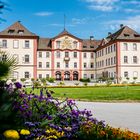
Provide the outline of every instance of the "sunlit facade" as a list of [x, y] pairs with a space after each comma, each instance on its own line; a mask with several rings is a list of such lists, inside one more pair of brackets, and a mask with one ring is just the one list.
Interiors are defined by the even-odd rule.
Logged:
[[5, 30], [0, 32], [0, 51], [6, 51], [10, 55], [16, 58], [18, 63], [18, 69], [14, 71], [11, 78], [19, 79], [24, 78], [28, 79], [35, 78], [42, 78], [53, 77], [57, 80], [68, 80], [72, 81], [74, 80], [78, 80], [82, 78], [88, 78], [95, 81], [102, 77], [114, 78], [118, 82], [127, 81], [125, 80], [134, 81], [140, 81], [140, 35], [136, 32], [130, 28], [126, 26], [121, 26], [119, 30], [113, 34], [109, 33], [107, 37], [101, 40], [95, 40], [91, 35], [90, 39], [81, 39], [71, 34], [64, 29], [61, 33], [56, 36], [52, 38], [42, 38], [31, 32], [23, 26], [20, 22], [16, 22]]

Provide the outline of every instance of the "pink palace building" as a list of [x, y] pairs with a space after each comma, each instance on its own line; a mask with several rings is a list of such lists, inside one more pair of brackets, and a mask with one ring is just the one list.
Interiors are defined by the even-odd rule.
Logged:
[[[6, 51], [10, 55], [17, 59], [18, 65], [18, 69], [13, 72], [11, 76], [16, 79], [26, 78], [28, 80], [32, 78], [42, 78], [53, 77], [57, 80], [68, 80], [72, 81], [74, 80], [78, 80], [82, 78], [89, 78], [92, 80], [96, 80], [102, 77], [114, 78], [118, 82], [126, 81], [127, 78], [130, 82], [135, 80], [140, 83], [140, 34], [135, 31], [127, 26], [121, 25], [119, 30], [114, 33], [108, 33], [108, 36], [100, 40], [97, 40], [91, 36], [90, 39], [82, 39], [75, 36], [70, 33], [65, 29], [59, 34], [52, 38], [43, 38], [31, 32], [18, 21], [4, 30], [0, 32], [0, 51]], [[5, 58], [7, 56], [0, 56], [1, 58]]]

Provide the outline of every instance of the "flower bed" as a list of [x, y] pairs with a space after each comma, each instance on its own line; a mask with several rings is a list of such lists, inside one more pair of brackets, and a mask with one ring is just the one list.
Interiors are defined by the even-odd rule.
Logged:
[[[111, 127], [107, 125], [102, 121], [98, 121], [97, 119], [92, 116], [91, 112], [85, 109], [85, 110], [80, 111], [73, 100], [67, 99], [63, 101], [59, 101], [58, 99], [52, 97], [50, 92], [46, 89], [42, 89], [39, 96], [32, 94], [27, 95], [24, 91], [21, 90], [21, 86], [20, 82], [15, 84], [16, 88], [14, 90], [11, 85], [5, 88], [5, 86], [0, 88], [2, 94], [0, 99], [1, 107], [0, 105], [0, 110], [4, 112], [5, 110], [5, 117], [0, 117], [0, 124], [1, 122], [0, 130], [1, 136], [0, 134], [0, 139], [19, 140], [17, 139], [24, 140], [56, 140], [54, 139], [63, 140], [120, 140], [140, 140], [140, 135], [129, 131], [130, 130], [126, 130], [116, 129]], [[11, 124], [5, 121], [10, 118]], [[3, 99], [6, 102], [1, 102]]]

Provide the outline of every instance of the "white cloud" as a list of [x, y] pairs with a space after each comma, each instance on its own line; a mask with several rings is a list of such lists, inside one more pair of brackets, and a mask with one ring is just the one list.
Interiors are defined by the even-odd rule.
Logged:
[[139, 29], [140, 25], [140, 15], [135, 15], [137, 16], [129, 17], [126, 19], [121, 20], [123, 19], [120, 20], [113, 20], [105, 23], [106, 25], [110, 27], [110, 29], [113, 29], [114, 30], [118, 28], [120, 24], [123, 24], [128, 26], [136, 30], [140, 31], [140, 27]]
[[89, 5], [87, 7], [91, 10], [101, 11], [106, 12], [119, 11], [117, 10], [121, 11], [128, 12], [138, 13], [140, 10], [139, 11], [140, 4], [140, 0], [80, 0], [85, 2]]
[[112, 11], [113, 7], [112, 6], [100, 5], [93, 5], [89, 6], [89, 9], [103, 11]]
[[48, 16], [53, 15], [53, 12], [50, 12], [45, 11], [41, 12], [35, 13], [36, 16]]
[[139, 9], [124, 9], [125, 12], [130, 13], [139, 13], [140, 11]]
[[116, 9], [117, 5], [116, 7], [115, 3], [121, 0], [83, 0], [89, 4], [88, 7], [88, 8], [92, 10], [105, 11], [103, 12], [107, 11], [108, 12], [114, 10], [112, 9]]
[[[55, 23], [51, 23], [53, 24], [50, 24], [50, 26], [60, 27], [64, 27], [64, 24]], [[66, 27], [74, 27], [76, 25], [70, 24], [66, 24]]]
[[138, 0], [129, 0], [127, 1], [123, 1], [120, 3], [124, 4], [128, 4], [139, 5], [140, 3], [140, 1]]
[[87, 23], [87, 19], [85, 18], [80, 19], [78, 18], [72, 18], [72, 23], [75, 24], [86, 24]]
[[111, 4], [118, 1], [119, 0], [86, 0], [86, 2], [94, 3], [103, 4]]

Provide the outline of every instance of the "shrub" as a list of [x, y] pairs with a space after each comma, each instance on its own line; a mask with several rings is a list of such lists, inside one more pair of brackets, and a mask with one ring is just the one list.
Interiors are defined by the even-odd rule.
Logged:
[[34, 82], [36, 80], [33, 78], [31, 78], [31, 81]]
[[54, 82], [55, 79], [52, 77], [48, 78], [46, 78], [47, 81], [51, 83], [55, 83]]
[[33, 85], [34, 87], [38, 87], [41, 86], [40, 82], [38, 81], [34, 81]]
[[90, 79], [88, 78], [81, 78], [80, 81], [83, 82], [90, 82]]
[[57, 84], [60, 86], [62, 86], [66, 84], [62, 81]]
[[80, 84], [77, 82], [73, 84], [77, 85], [75, 86], [78, 86]]
[[89, 84], [86, 82], [83, 83], [85, 87], [86, 86]]
[[15, 81], [16, 83], [16, 79], [13, 78], [13, 79], [10, 80], [14, 83]]
[[46, 84], [46, 80], [47, 82], [46, 78], [42, 78], [39, 80], [43, 83], [44, 87]]
[[20, 78], [21, 82], [25, 82], [26, 80], [26, 78], [21, 78], [21, 80]]

